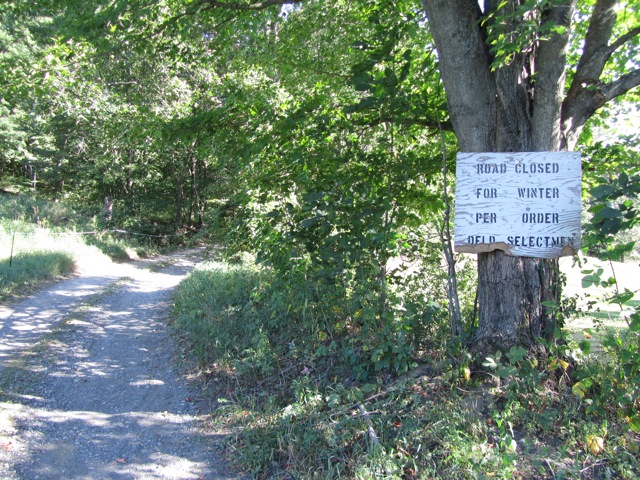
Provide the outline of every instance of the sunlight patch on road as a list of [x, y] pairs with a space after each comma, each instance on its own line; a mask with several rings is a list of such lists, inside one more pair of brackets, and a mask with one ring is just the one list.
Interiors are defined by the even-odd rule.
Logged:
[[130, 382], [129, 385], [134, 386], [148, 386], [159, 385], [163, 385], [166, 383], [162, 381], [155, 379], [147, 379], [145, 380], [141, 380]]

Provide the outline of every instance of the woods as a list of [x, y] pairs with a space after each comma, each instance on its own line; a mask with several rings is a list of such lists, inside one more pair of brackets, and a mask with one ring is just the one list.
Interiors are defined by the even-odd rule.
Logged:
[[[511, 256], [499, 250], [468, 256], [453, 254], [451, 233], [457, 152], [583, 152], [583, 253], [608, 261], [636, 258], [638, 153], [637, 110], [640, 79], [640, 12], [637, 2], [614, 0], [424, 0], [420, 2], [404, 0], [126, 1], [18, 0], [0, 6], [0, 188], [7, 195], [29, 192], [76, 206], [103, 228], [115, 227], [152, 235], [179, 233], [224, 249], [226, 259], [255, 258], [263, 272], [249, 275], [246, 290], [232, 306], [241, 323], [219, 344], [197, 348], [222, 356], [253, 379], [277, 372], [284, 357], [301, 370], [339, 356], [355, 382], [405, 374], [432, 361], [456, 382], [483, 370], [493, 375], [503, 363], [561, 384], [569, 374], [558, 362], [575, 365], [578, 348], [564, 329], [576, 303], [562, 294], [563, 279], [558, 260]], [[638, 329], [637, 309], [632, 312], [627, 329], [634, 345]], [[199, 286], [224, 283], [218, 272]], [[199, 340], [206, 340], [213, 327], [204, 325]], [[633, 297], [613, 295], [626, 308]], [[629, 404], [631, 410], [638, 401], [637, 382]]]

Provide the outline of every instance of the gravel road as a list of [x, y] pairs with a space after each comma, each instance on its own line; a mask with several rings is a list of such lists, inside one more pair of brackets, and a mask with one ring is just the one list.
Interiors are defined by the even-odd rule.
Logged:
[[105, 263], [85, 269], [80, 275], [61, 282], [11, 307], [0, 307], [0, 479], [236, 479], [224, 467], [216, 444], [221, 440], [201, 427], [203, 422], [193, 400], [197, 395], [183, 380], [176, 361], [176, 348], [166, 329], [172, 290], [201, 258], [201, 250], [191, 250], [154, 260], [122, 265]]

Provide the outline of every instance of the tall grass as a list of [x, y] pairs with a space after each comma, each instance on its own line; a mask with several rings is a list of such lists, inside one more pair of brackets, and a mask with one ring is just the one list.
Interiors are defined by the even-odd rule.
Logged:
[[0, 195], [0, 227], [7, 231], [17, 230], [22, 231], [33, 231], [39, 228], [50, 229], [54, 231], [75, 230], [92, 229], [94, 225], [94, 219], [89, 216], [83, 215], [62, 201], [53, 201], [30, 194], [12, 195]]
[[109, 262], [108, 258], [95, 247], [86, 245], [82, 237], [72, 232], [53, 232], [48, 229], [38, 228], [31, 230], [28, 224], [17, 223], [13, 225], [22, 231], [7, 231], [0, 227], [0, 301], [6, 300], [10, 296], [19, 296], [27, 293], [42, 283], [57, 277], [66, 276], [70, 274], [81, 265], [98, 262]]
[[85, 240], [78, 230], [93, 230], [93, 219], [86, 218], [63, 202], [55, 202], [32, 195], [23, 195], [11, 196], [1, 195], [0, 200], [0, 302], [11, 296], [20, 296], [28, 293], [41, 284], [54, 278], [68, 275], [81, 265], [90, 262], [109, 261], [97, 248], [86, 245]]
[[[250, 382], [258, 377], [272, 375], [280, 365], [280, 360], [285, 357], [301, 339], [299, 327], [282, 304], [273, 301], [270, 272], [246, 265], [231, 265], [213, 262], [201, 266], [179, 285], [174, 296], [174, 326], [189, 343], [190, 349], [201, 365], [218, 365], [224, 368], [232, 368], [241, 381]], [[269, 302], [261, 301], [268, 296]]]
[[12, 295], [28, 293], [30, 289], [44, 281], [70, 274], [74, 268], [74, 260], [71, 254], [67, 252], [53, 251], [46, 252], [42, 251], [24, 252], [13, 258], [0, 260], [0, 300]]

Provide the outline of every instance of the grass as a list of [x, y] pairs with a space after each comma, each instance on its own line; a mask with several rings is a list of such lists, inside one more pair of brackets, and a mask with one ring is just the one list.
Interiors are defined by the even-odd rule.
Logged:
[[109, 261], [126, 261], [139, 258], [149, 257], [171, 248], [170, 246], [161, 248], [154, 242], [150, 241], [152, 237], [124, 235], [116, 231], [102, 231], [98, 226], [95, 218], [85, 216], [63, 202], [54, 202], [29, 194], [17, 195], [0, 195], [0, 301], [6, 301], [13, 297], [21, 297], [57, 278], [67, 276], [81, 265]]
[[[608, 409], [606, 395], [599, 399], [606, 407], [589, 410], [589, 395], [582, 398], [573, 391], [577, 373], [556, 363], [535, 364], [513, 354], [509, 364], [491, 374], [476, 372], [467, 377], [464, 356], [429, 361], [427, 354], [417, 368], [400, 377], [385, 369], [375, 374], [355, 375], [358, 366], [350, 362], [340, 339], [326, 337], [318, 319], [314, 328], [311, 307], [300, 312], [267, 269], [218, 261], [194, 272], [177, 290], [173, 325], [186, 353], [195, 362], [194, 373], [218, 408], [211, 418], [212, 428], [228, 432], [227, 454], [255, 479], [354, 479], [545, 478], [637, 478], [640, 474], [640, 436], [629, 429], [628, 420], [613, 407]], [[590, 365], [594, 388], [599, 377], [615, 378], [615, 365]]]
[[83, 237], [74, 232], [64, 231], [54, 231], [40, 228], [30, 231], [30, 225], [16, 224], [17, 229], [23, 227], [17, 231], [6, 231], [0, 228], [0, 301], [5, 301], [12, 297], [20, 297], [30, 293], [35, 289], [55, 279], [70, 275], [82, 264], [90, 262], [103, 261], [108, 261], [107, 257], [95, 247], [86, 244]]
[[0, 301], [17, 294], [23, 294], [30, 291], [36, 286], [49, 280], [68, 275], [74, 270], [74, 259], [68, 252], [40, 252], [23, 253], [12, 259], [6, 259], [0, 260]]

